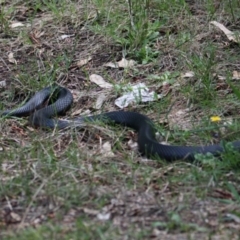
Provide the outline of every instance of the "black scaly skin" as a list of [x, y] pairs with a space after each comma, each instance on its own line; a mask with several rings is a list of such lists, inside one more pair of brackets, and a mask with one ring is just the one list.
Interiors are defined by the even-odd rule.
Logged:
[[9, 116], [21, 117], [28, 116], [34, 111], [41, 108], [46, 100], [47, 100], [52, 93], [54, 88], [55, 87], [46, 87], [38, 92], [25, 104], [21, 107], [18, 108], [14, 110], [9, 110], [1, 111], [0, 114], [2, 116]]
[[[211, 153], [216, 156], [217, 156], [224, 151], [224, 147], [219, 144], [204, 146], [174, 146], [158, 143], [155, 137], [155, 129], [153, 123], [147, 116], [134, 112], [115, 111], [91, 116], [75, 118], [69, 121], [53, 119], [51, 118], [53, 117], [66, 112], [70, 107], [73, 101], [72, 93], [68, 89], [58, 86], [56, 87], [48, 87], [38, 92], [23, 106], [15, 110], [3, 111], [0, 115], [15, 116], [19, 117], [23, 116], [30, 115], [30, 124], [36, 127], [49, 128], [53, 129], [54, 128], [63, 129], [69, 127], [82, 127], [87, 123], [99, 120], [107, 123], [111, 122], [132, 128], [138, 132], [138, 146], [140, 152], [148, 157], [164, 159], [168, 161], [183, 159], [193, 161], [194, 159], [194, 155], [198, 153], [202, 154]], [[53, 91], [57, 91], [57, 100], [46, 107], [39, 109], [48, 98], [49, 98]], [[236, 141], [231, 143], [236, 150], [240, 150], [240, 141]]]

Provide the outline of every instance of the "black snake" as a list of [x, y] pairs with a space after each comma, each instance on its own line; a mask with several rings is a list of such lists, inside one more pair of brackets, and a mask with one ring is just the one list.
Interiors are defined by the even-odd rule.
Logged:
[[[224, 147], [220, 144], [204, 146], [175, 146], [158, 143], [155, 137], [155, 130], [153, 122], [146, 116], [135, 112], [115, 111], [91, 116], [75, 118], [70, 121], [65, 120], [53, 119], [53, 117], [65, 112], [69, 109], [73, 101], [73, 97], [71, 93], [68, 89], [58, 86], [47, 87], [38, 92], [25, 104], [21, 107], [15, 110], [7, 110], [0, 113], [3, 116], [13, 116], [20, 117], [29, 115], [31, 124], [36, 127], [63, 129], [72, 126], [78, 127], [88, 122], [93, 122], [99, 120], [107, 122], [111, 122], [132, 128], [138, 132], [138, 147], [140, 152], [148, 157], [164, 159], [170, 161], [179, 159], [194, 160], [194, 155], [198, 153], [201, 154], [211, 153], [216, 156], [224, 151]], [[56, 100], [45, 107], [43, 107], [44, 102], [50, 98], [53, 93], [56, 95]], [[231, 142], [235, 149], [240, 151], [240, 141]]]

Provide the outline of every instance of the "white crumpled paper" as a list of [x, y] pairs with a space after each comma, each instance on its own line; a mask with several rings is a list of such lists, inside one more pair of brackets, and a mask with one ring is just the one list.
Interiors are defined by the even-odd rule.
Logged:
[[139, 102], [147, 102], [156, 100], [160, 98], [162, 98], [162, 94], [157, 94], [154, 92], [149, 92], [149, 90], [144, 83], [140, 83], [133, 86], [130, 87], [132, 88], [126, 87], [126, 91], [128, 89], [130, 90], [123, 95], [115, 100], [115, 105], [122, 109], [123, 108], [127, 107], [129, 104]]

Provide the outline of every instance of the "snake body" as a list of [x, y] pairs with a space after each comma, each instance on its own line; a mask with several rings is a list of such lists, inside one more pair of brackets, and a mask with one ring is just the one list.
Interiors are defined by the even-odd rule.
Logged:
[[[98, 121], [111, 122], [132, 128], [138, 132], [138, 147], [140, 152], [148, 157], [164, 159], [168, 161], [183, 159], [193, 161], [194, 159], [194, 155], [198, 153], [203, 154], [210, 153], [217, 156], [224, 151], [224, 147], [220, 144], [204, 146], [177, 146], [161, 144], [155, 139], [155, 128], [153, 122], [147, 116], [134, 112], [116, 111], [84, 117], [75, 118], [70, 121], [55, 119], [53, 117], [66, 112], [70, 107], [73, 101], [73, 97], [71, 93], [68, 89], [58, 86], [47, 87], [38, 92], [23, 106], [15, 110], [7, 110], [0, 113], [3, 116], [15, 116], [20, 117], [30, 115], [30, 123], [35, 127], [49, 128], [51, 129], [55, 128], [62, 129], [73, 126], [78, 127], [90, 122]], [[45, 107], [41, 108], [46, 100], [50, 98], [53, 92], [57, 100]], [[240, 141], [236, 141], [231, 143], [236, 150], [240, 150]]]

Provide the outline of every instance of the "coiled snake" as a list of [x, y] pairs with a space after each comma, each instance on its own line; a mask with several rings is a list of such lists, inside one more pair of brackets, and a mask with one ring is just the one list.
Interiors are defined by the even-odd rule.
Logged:
[[[63, 129], [72, 126], [80, 127], [87, 122], [92, 122], [99, 120], [107, 122], [111, 121], [111, 122], [132, 128], [138, 132], [138, 147], [140, 152], [148, 157], [164, 159], [170, 161], [180, 159], [184, 159], [192, 161], [194, 160], [194, 155], [197, 153], [203, 154], [210, 153], [217, 156], [224, 151], [224, 147], [219, 144], [204, 146], [175, 146], [158, 143], [155, 137], [155, 130], [153, 122], [146, 116], [135, 112], [114, 111], [97, 115], [76, 118], [69, 121], [53, 119], [53, 117], [63, 113], [69, 109], [73, 101], [73, 97], [71, 93], [68, 89], [58, 86], [47, 87], [38, 92], [23, 106], [15, 110], [7, 110], [0, 113], [3, 116], [15, 116], [17, 117], [30, 116], [30, 123], [36, 127]], [[50, 98], [53, 93], [56, 95], [56, 101], [45, 107], [41, 108], [46, 100]], [[240, 141], [231, 142], [236, 151], [240, 149]]]

